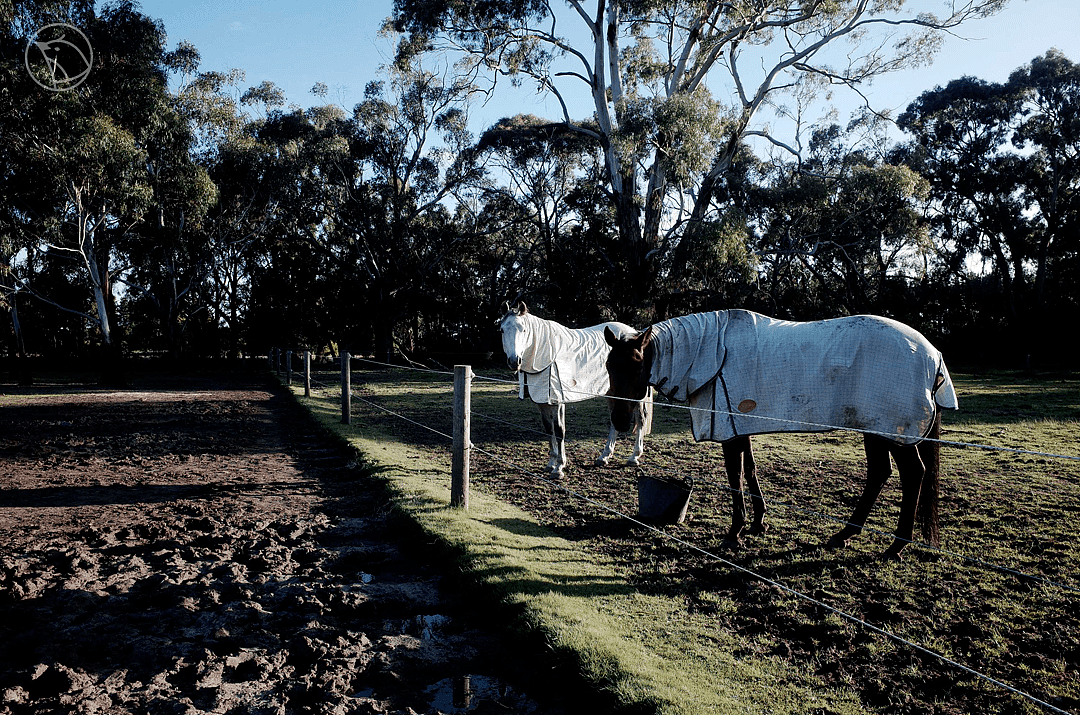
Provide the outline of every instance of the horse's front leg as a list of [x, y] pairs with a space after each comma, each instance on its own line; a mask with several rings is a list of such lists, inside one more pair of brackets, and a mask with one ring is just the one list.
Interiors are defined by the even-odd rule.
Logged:
[[565, 448], [565, 404], [556, 405], [539, 405], [545, 432], [550, 435], [550, 443], [548, 472], [555, 480], [564, 477], [564, 469], [568, 461]]
[[644, 436], [648, 430], [649, 416], [649, 405], [646, 401], [642, 401], [637, 408], [635, 415], [635, 426], [634, 435], [635, 439], [633, 452], [627, 463], [628, 465], [635, 466], [639, 464], [643, 452]]
[[738, 543], [746, 523], [746, 508], [743, 490], [742, 454], [749, 445], [749, 439], [745, 437], [738, 437], [722, 443], [726, 471], [729, 481], [729, 486], [732, 496], [732, 522], [726, 540]]
[[747, 487], [750, 492], [754, 515], [753, 524], [750, 530], [750, 534], [765, 534], [767, 527], [764, 522], [766, 510], [766, 505], [756, 473], [756, 465], [753, 455], [751, 439], [746, 437], [745, 449], [742, 454], [742, 470]]
[[827, 546], [833, 548], [845, 546], [848, 540], [861, 533], [866, 520], [892, 470], [889, 451], [888, 442], [882, 438], [875, 435], [865, 434], [864, 445], [867, 463], [867, 476], [863, 491], [848, 523], [838, 532], [831, 537]]
[[912, 539], [915, 519], [921, 492], [921, 488], [926, 470], [916, 445], [898, 445], [890, 448], [897, 465], [902, 487], [902, 500], [898, 524], [894, 540], [883, 556], [887, 559], [899, 560], [901, 551]]
[[606, 466], [613, 454], [618, 435], [618, 432], [614, 426], [609, 424], [609, 432], [606, 444], [601, 454], [595, 459], [595, 464], [599, 466]]

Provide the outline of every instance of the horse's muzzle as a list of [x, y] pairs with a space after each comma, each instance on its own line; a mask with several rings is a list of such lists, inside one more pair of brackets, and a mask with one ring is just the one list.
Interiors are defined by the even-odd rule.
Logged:
[[507, 357], [507, 362], [508, 366], [512, 371], [516, 372], [520, 371], [522, 361], [520, 357]]
[[623, 433], [632, 431], [634, 424], [634, 415], [631, 407], [632, 403], [627, 402], [620, 400], [609, 400], [610, 423], [619, 432]]

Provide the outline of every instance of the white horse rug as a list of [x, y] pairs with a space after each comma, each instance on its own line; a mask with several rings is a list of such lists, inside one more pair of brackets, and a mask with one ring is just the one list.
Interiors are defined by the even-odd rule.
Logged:
[[606, 361], [610, 348], [605, 339], [604, 329], [609, 326], [618, 336], [638, 334], [636, 330], [622, 323], [610, 322], [581, 329], [570, 329], [558, 323], [525, 314], [531, 334], [528, 341], [531, 346], [523, 352], [520, 370], [531, 400], [540, 404], [572, 403], [604, 395], [609, 390], [609, 379], [606, 368]]
[[724, 442], [737, 436], [777, 432], [809, 432], [848, 428], [876, 433], [902, 443], [914, 443], [926, 435], [933, 423], [937, 406], [956, 409], [959, 403], [940, 352], [913, 328], [889, 319], [864, 315], [812, 322], [783, 321], [740, 309], [684, 316], [653, 325], [654, 358], [650, 382], [670, 398], [690, 402], [694, 439]]

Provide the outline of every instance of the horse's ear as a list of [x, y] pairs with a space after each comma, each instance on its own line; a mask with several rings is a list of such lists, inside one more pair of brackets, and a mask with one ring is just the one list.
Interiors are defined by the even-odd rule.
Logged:
[[614, 347], [620, 342], [618, 338], [609, 326], [605, 326], [604, 331], [605, 339], [609, 346]]
[[510, 305], [509, 301], [505, 301], [504, 304], [504, 315], [510, 313], [512, 309], [511, 305]]
[[643, 333], [640, 337], [640, 349], [644, 350], [644, 348], [650, 344], [654, 336], [653, 330], [653, 326], [651, 324]]
[[527, 314], [528, 310], [527, 305], [523, 301], [519, 301], [516, 311], [519, 316]]

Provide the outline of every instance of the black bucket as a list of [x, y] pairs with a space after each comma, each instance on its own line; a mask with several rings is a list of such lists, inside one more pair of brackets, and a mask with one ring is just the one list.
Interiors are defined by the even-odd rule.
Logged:
[[656, 478], [645, 475], [639, 475], [637, 484], [639, 505], [638, 515], [642, 520], [655, 524], [681, 524], [685, 518], [692, 489], [692, 482], [669, 478]]

